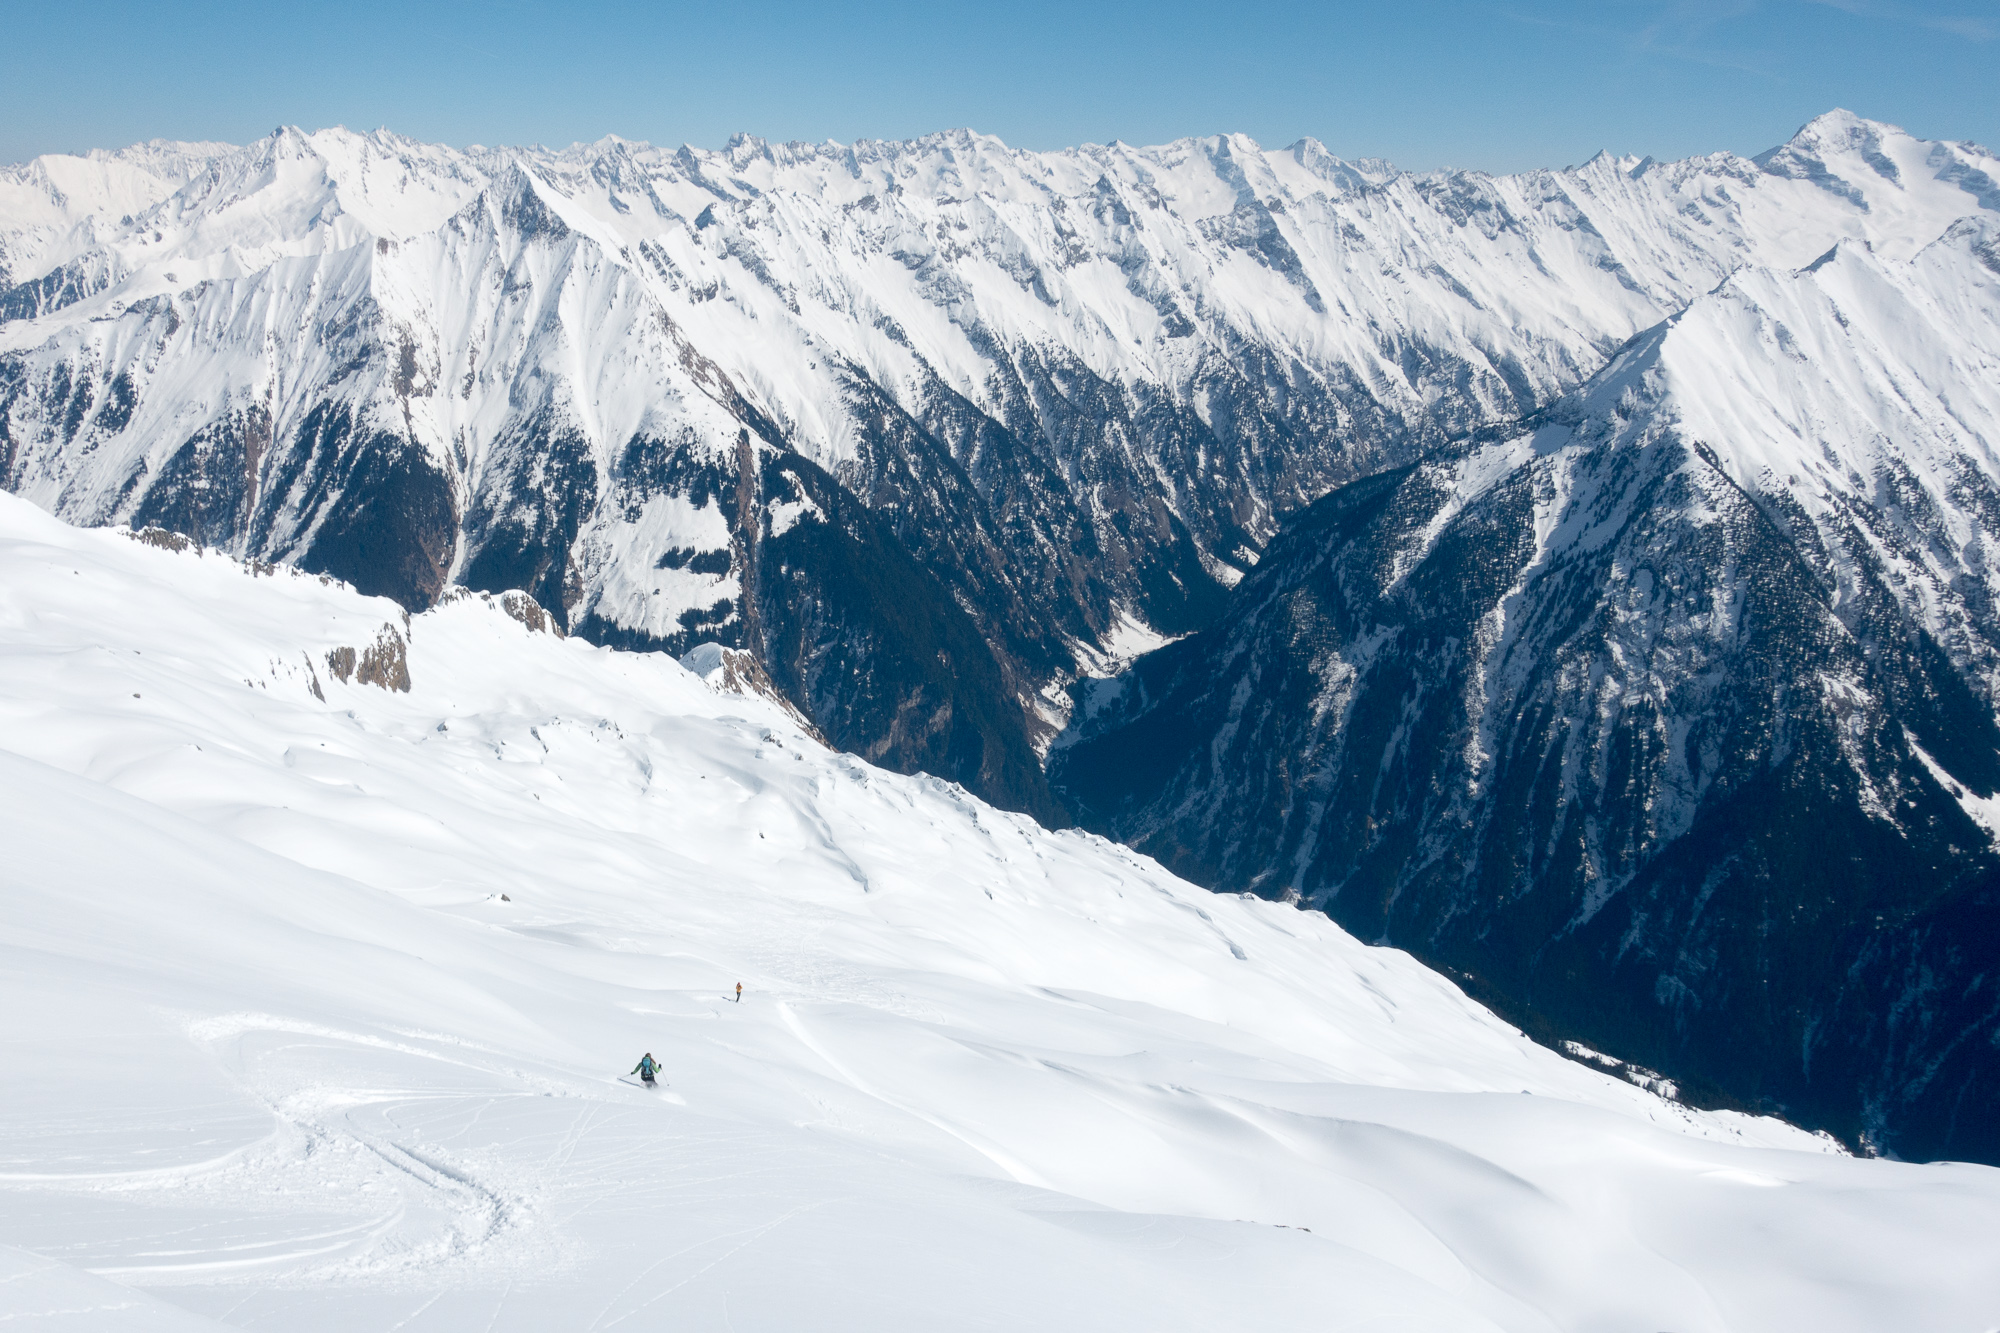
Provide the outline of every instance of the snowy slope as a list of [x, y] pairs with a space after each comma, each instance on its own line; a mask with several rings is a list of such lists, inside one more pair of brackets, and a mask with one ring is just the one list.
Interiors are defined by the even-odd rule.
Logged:
[[[819, 746], [762, 698], [721, 694], [664, 656], [622, 654], [534, 629], [475, 595], [415, 616], [321, 579], [74, 529], [0, 496], [0, 804], [8, 849], [0, 973], [11, 1095], [0, 1109], [0, 1311], [55, 1327], [521, 1329], [558, 1327], [913, 1328], [1955, 1329], [1981, 1327], [2000, 1295], [2000, 1173], [1854, 1159], [1778, 1122], [1690, 1112], [1533, 1045], [1399, 952], [1363, 947], [1318, 914], [1194, 889], [1125, 849], [997, 812], [936, 779], [896, 777]], [[339, 649], [402, 644], [408, 691], [338, 679]], [[646, 1049], [664, 1058], [669, 1086], [653, 1094], [617, 1077]]]

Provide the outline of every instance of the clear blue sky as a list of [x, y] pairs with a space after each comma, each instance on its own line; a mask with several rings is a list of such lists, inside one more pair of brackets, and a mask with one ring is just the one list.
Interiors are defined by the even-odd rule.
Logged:
[[372, 0], [320, 5], [0, 1], [0, 31], [9, 50], [0, 79], [0, 161], [156, 137], [249, 140], [279, 124], [378, 126], [449, 144], [563, 143], [605, 135], [714, 146], [739, 129], [776, 139], [888, 138], [966, 125], [1036, 149], [1117, 138], [1140, 144], [1234, 129], [1275, 147], [1310, 134], [1344, 156], [1386, 156], [1407, 167], [1465, 166], [1501, 170], [1579, 162], [1600, 148], [1664, 158], [1726, 148], [1752, 153], [1784, 140], [1806, 118], [1837, 105], [1932, 136], [2000, 144], [2000, 0], [1598, 0], [1386, 0], [1385, 4], [1055, 2], [686, 4]]

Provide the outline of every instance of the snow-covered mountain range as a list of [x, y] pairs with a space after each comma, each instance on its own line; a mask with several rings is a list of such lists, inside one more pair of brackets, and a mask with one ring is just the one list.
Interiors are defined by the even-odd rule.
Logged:
[[[716, 153], [607, 140], [565, 149], [444, 149], [381, 133], [280, 131], [250, 146], [158, 143], [0, 171], [0, 485], [71, 522], [156, 524], [238, 557], [326, 572], [420, 612], [459, 589], [523, 590], [585, 641], [682, 653], [704, 642], [742, 649], [829, 743], [901, 771], [930, 771], [1051, 824], [1079, 814], [1207, 884], [1298, 896], [1474, 977], [1515, 1014], [1894, 1148], [2000, 1157], [1965, 1127], [1998, 1122], [1991, 908], [2000, 630], [1985, 543], [2000, 521], [1995, 394], [2000, 159], [1835, 111], [1758, 158], [1614, 159], [1506, 178], [1339, 160], [1309, 140], [1275, 152], [1236, 137], [1031, 154], [967, 132], [853, 146], [734, 142]], [[1193, 633], [1107, 688], [1088, 685], [1168, 638]]]
[[680, 650], [712, 638], [749, 647], [834, 741], [903, 768], [928, 767], [1018, 807], [1052, 814], [1034, 757], [1065, 718], [1061, 685], [1210, 620], [1286, 511], [1458, 434], [1540, 408], [1599, 370], [1612, 350], [1744, 267], [1792, 271], [1846, 240], [1899, 262], [1996, 198], [1994, 158], [1834, 112], [1757, 162], [1722, 154], [1668, 165], [1601, 156], [1578, 168], [1512, 177], [1399, 173], [1380, 161], [1340, 161], [1311, 140], [1271, 152], [1239, 137], [1031, 154], [967, 132], [850, 147], [737, 141], [717, 153], [608, 140], [566, 149], [449, 150], [382, 133], [280, 131], [248, 147], [177, 143], [33, 161], [0, 179], [0, 484], [73, 521], [161, 523], [243, 556], [299, 562], [421, 609], [449, 585], [526, 589], [592, 639]]
[[[996, 810], [945, 781], [891, 774], [823, 746], [711, 650], [695, 662], [725, 693], [669, 659], [562, 639], [527, 598], [457, 592], [421, 614], [290, 568], [234, 560], [161, 531], [78, 530], [0, 495], [0, 1057], [0, 1321], [74, 1331], [655, 1329], [844, 1330], [1391, 1327], [1454, 1333], [1668, 1327], [1686, 1333], [1979, 1329], [2000, 1297], [2000, 1170], [1862, 1159], [1780, 1121], [1693, 1110], [1535, 1044], [1402, 952], [1362, 945], [1318, 912], [1202, 890], [1121, 846]], [[618, 1077], [649, 1050], [666, 1066], [660, 1091]]]

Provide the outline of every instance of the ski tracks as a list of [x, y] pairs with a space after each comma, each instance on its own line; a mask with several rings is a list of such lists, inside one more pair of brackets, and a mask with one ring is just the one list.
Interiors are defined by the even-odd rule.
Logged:
[[272, 1118], [268, 1134], [219, 1155], [179, 1165], [87, 1174], [15, 1173], [0, 1178], [0, 1188], [61, 1192], [74, 1198], [108, 1194], [104, 1209], [149, 1219], [81, 1257], [86, 1267], [140, 1283], [237, 1282], [284, 1285], [437, 1275], [523, 1262], [551, 1263], [555, 1246], [529, 1224], [594, 1124], [600, 1107], [589, 1105], [574, 1114], [540, 1170], [502, 1169], [506, 1149], [524, 1128], [521, 1115], [494, 1116], [497, 1107], [531, 1106], [527, 1129], [545, 1128], [548, 1088], [523, 1088], [516, 1071], [483, 1067], [475, 1052], [432, 1050], [424, 1040], [398, 1040], [260, 1015], [229, 1015], [190, 1025], [190, 1034]]

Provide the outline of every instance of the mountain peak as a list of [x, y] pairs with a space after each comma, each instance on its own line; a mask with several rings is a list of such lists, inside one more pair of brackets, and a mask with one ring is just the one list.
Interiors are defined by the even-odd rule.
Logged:
[[1877, 151], [1884, 140], [1893, 137], [1907, 137], [1906, 132], [1894, 125], [1865, 118], [1843, 108], [1835, 108], [1812, 119], [1802, 126], [1784, 143], [1766, 151], [1753, 159], [1761, 166], [1789, 158], [1822, 157], [1850, 152], [1867, 153]]
[[1897, 128], [1886, 123], [1873, 121], [1841, 107], [1835, 107], [1811, 119], [1794, 134], [1794, 140], [1815, 135], [1845, 135], [1863, 127], [1878, 132]]

